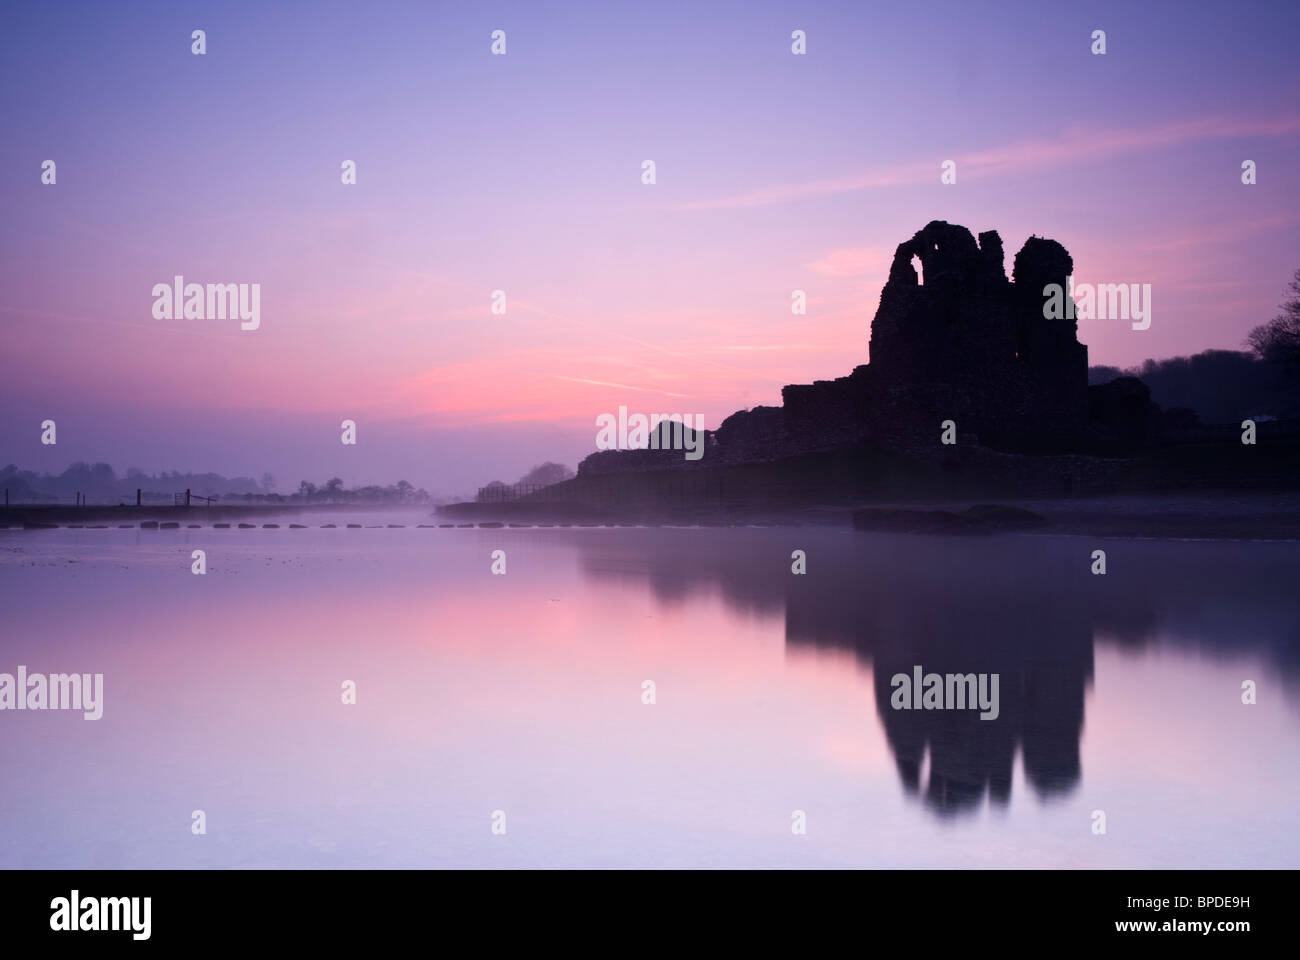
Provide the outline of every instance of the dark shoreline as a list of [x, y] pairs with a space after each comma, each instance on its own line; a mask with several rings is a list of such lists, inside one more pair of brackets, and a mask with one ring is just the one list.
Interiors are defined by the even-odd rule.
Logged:
[[[1277, 541], [1300, 540], [1300, 492], [1231, 492], [1219, 494], [1136, 494], [1044, 499], [1015, 498], [908, 500], [810, 505], [788, 504], [750, 504], [730, 507], [622, 508], [591, 504], [520, 501], [501, 503], [459, 503], [436, 507], [352, 504], [167, 506], [17, 506], [0, 509], [0, 529], [32, 530], [100, 525], [116, 527], [177, 523], [180, 528], [256, 522], [307, 513], [334, 515], [342, 526], [347, 517], [378, 513], [424, 513], [428, 521], [410, 526], [444, 527], [629, 526], [822, 526], [853, 530], [866, 531], [942, 535], [1022, 533], [1128, 538], [1246, 540]], [[992, 503], [1029, 514], [983, 512], [978, 523], [968, 523], [968, 513]]]
[[[587, 504], [520, 501], [505, 503], [463, 503], [438, 507], [439, 519], [458, 522], [732, 526], [821, 526], [853, 528], [855, 513], [875, 515], [859, 528], [887, 532], [946, 534], [1013, 532], [1127, 538], [1255, 540], [1300, 540], [1300, 492], [1238, 492], [1220, 494], [1110, 495], [1070, 498], [915, 499], [817, 505], [784, 504], [662, 509], [622, 509]], [[987, 515], [981, 529], [963, 529], [963, 524], [948, 519], [989, 504], [1015, 508], [1037, 516], [1042, 522], [1031, 522], [1025, 517]]]
[[115, 523], [160, 521], [193, 523], [234, 521], [273, 516], [296, 515], [306, 512], [365, 512], [420, 509], [420, 507], [361, 504], [318, 504], [298, 505], [240, 504], [175, 506], [168, 504], [135, 506], [111, 505], [78, 506], [29, 504], [0, 507], [0, 526], [7, 525], [11, 527], [38, 524], [66, 525], [108, 522]]

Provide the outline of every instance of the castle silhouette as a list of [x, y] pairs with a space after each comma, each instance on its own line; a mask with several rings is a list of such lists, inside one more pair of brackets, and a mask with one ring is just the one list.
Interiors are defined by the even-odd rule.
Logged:
[[[1051, 283], [1065, 287], [1074, 263], [1066, 248], [1054, 240], [1030, 236], [1015, 257], [1010, 280], [1005, 272], [1002, 238], [992, 229], [975, 237], [966, 227], [934, 220], [898, 246], [870, 329], [869, 361], [839, 379], [783, 387], [782, 405], [735, 412], [709, 433], [703, 465], [760, 463], [866, 445], [887, 451], [934, 451], [943, 421], [953, 421], [961, 443], [1015, 454], [1089, 453], [1116, 433], [1140, 433], [1153, 408], [1147, 390], [1133, 377], [1123, 386], [1088, 387], [1088, 348], [1079, 342], [1073, 313], [1057, 319], [1044, 315], [1044, 288]], [[678, 467], [680, 459], [656, 450], [602, 451], [583, 460], [579, 475]], [[1118, 390], [1129, 395], [1118, 402], [1103, 402]]]

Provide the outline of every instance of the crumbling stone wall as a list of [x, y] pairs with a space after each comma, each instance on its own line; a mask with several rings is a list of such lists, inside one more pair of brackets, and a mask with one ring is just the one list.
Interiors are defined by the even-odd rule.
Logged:
[[[1043, 317], [1044, 285], [1065, 282], [1073, 267], [1068, 251], [1055, 241], [1031, 237], [1016, 256], [1012, 282], [1005, 275], [1002, 241], [996, 231], [981, 232], [978, 243], [967, 228], [936, 220], [898, 246], [872, 327], [869, 347], [872, 375], [888, 391], [883, 408], [919, 424], [955, 419], [959, 430], [975, 432], [982, 442], [1010, 450], [1066, 450], [1077, 443], [1087, 424], [1087, 349], [1077, 340], [1074, 320], [1050, 320]], [[912, 265], [913, 257], [920, 258], [924, 283]]]
[[[869, 332], [869, 362], [838, 379], [784, 387], [782, 407], [735, 413], [709, 435], [704, 465], [772, 461], [805, 454], [868, 445], [891, 450], [929, 449], [937, 445], [941, 420], [955, 420], [960, 444], [976, 442], [1006, 452], [1049, 453], [1083, 450], [1089, 438], [1088, 349], [1078, 341], [1075, 320], [1044, 318], [1044, 286], [1057, 282], [1064, 289], [1074, 264], [1067, 250], [1054, 240], [1030, 236], [1015, 257], [1011, 280], [1005, 273], [1003, 242], [996, 230], [984, 231], [976, 239], [966, 227], [934, 220], [898, 246]], [[579, 473], [658, 468], [690, 469], [680, 454], [666, 450], [595, 454], [579, 466]], [[921, 276], [913, 266], [914, 257], [921, 262]]]

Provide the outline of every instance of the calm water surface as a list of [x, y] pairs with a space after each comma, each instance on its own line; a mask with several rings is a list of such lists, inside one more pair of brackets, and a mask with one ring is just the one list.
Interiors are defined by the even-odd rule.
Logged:
[[[817, 528], [416, 529], [417, 517], [347, 518], [405, 528], [319, 529], [330, 518], [280, 518], [281, 529], [0, 531], [0, 672], [103, 672], [105, 713], [97, 722], [66, 712], [0, 712], [0, 763], [7, 775], [0, 827], [0, 867], [1165, 867], [1294, 867], [1300, 864], [1300, 547], [1290, 543], [1155, 542], [1036, 536], [959, 539], [878, 535]], [[891, 710], [889, 677], [918, 665], [926, 671], [999, 674], [1000, 717], [982, 722], [976, 712]], [[1107, 550], [1107, 576], [1090, 575], [1092, 549]], [[190, 574], [193, 549], [207, 551], [207, 576]], [[491, 575], [491, 551], [506, 550], [507, 575]], [[807, 575], [791, 575], [792, 550], [807, 552]], [[190, 834], [194, 809], [206, 811], [207, 836]], [[1242, 681], [1257, 683], [1257, 704], [1241, 704]], [[357, 684], [356, 706], [340, 702], [345, 680]], [[807, 834], [791, 833], [792, 812], [805, 812]], [[642, 704], [642, 681], [655, 681], [656, 704]], [[1092, 833], [1094, 810], [1106, 812], [1106, 835]], [[507, 834], [490, 831], [495, 810], [505, 811]]]

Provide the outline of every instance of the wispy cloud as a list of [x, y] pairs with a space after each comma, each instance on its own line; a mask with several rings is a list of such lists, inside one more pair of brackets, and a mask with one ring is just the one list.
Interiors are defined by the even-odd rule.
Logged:
[[893, 255], [881, 247], [856, 247], [832, 250], [821, 258], [809, 264], [810, 269], [825, 276], [836, 277], [858, 277], [884, 275], [887, 271]]
[[744, 352], [761, 352], [778, 351], [783, 353], [794, 352], [824, 352], [830, 350], [842, 349], [842, 344], [817, 344], [804, 342], [796, 344], [748, 344], [725, 345], [720, 348], [725, 351]]
[[689, 398], [688, 394], [679, 393], [652, 388], [631, 386], [623, 384], [552, 374], [552, 378], [572, 382], [605, 387], [609, 387], [637, 392], [659, 393], [668, 396], [682, 398]]
[[1244, 136], [1279, 136], [1300, 132], [1300, 116], [1272, 119], [1243, 119], [1201, 118], [1153, 127], [1107, 129], [1071, 128], [1054, 137], [1025, 140], [981, 151], [887, 167], [858, 175], [765, 187], [731, 196], [679, 204], [674, 209], [682, 211], [763, 206], [877, 188], [900, 186], [938, 180], [940, 161], [954, 158], [961, 179], [976, 179], [1095, 161], [1118, 155], [1152, 150], [1192, 141]]

